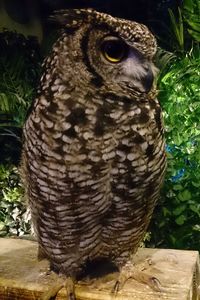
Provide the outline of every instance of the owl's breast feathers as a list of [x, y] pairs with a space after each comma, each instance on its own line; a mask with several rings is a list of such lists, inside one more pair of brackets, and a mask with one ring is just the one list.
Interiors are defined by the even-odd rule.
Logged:
[[36, 109], [29, 117], [25, 126], [25, 158], [28, 175], [28, 191], [33, 218], [39, 239], [44, 248], [48, 250], [48, 256], [59, 261], [65, 261], [67, 255], [72, 259], [67, 262], [74, 269], [77, 265], [77, 256], [81, 261], [89, 257], [108, 256], [117, 257], [126, 252], [137, 247], [149, 222], [159, 191], [165, 167], [165, 161], [163, 133], [160, 108], [157, 100], [132, 101], [128, 97], [121, 98], [108, 93], [102, 104], [102, 100], [87, 101], [81, 98], [77, 100], [64, 94], [65, 102], [58, 98], [49, 101], [43, 95], [38, 99]]

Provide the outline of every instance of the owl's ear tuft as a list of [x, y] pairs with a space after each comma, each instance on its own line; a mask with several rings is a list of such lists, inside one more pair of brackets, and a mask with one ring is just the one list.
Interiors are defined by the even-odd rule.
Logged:
[[67, 10], [59, 10], [54, 12], [54, 14], [49, 17], [49, 20], [62, 26], [62, 27], [71, 28], [76, 28], [80, 27], [83, 23], [84, 22], [91, 21], [91, 17], [93, 14], [93, 9], [69, 9]]

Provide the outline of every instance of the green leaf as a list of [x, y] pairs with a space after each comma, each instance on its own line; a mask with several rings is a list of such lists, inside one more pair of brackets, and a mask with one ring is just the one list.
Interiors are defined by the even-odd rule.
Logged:
[[183, 211], [185, 211], [187, 207], [186, 205], [182, 205], [180, 206], [179, 206], [175, 209], [173, 210], [173, 214], [176, 216], [177, 216], [183, 213]]
[[185, 190], [181, 192], [178, 194], [178, 199], [181, 201], [187, 201], [191, 199], [191, 195], [192, 196], [190, 191], [189, 190]]
[[193, 9], [194, 5], [193, 4], [195, 0], [184, 0], [183, 3], [183, 8], [191, 13], [193, 12]]
[[170, 215], [171, 215], [171, 211], [165, 207], [162, 208], [164, 209], [162, 209], [164, 217], [166, 217]]
[[189, 29], [188, 30], [188, 31], [194, 39], [198, 42], [200, 42], [200, 32], [197, 32], [193, 30]]
[[183, 186], [179, 184], [176, 184], [173, 186], [173, 190], [178, 191], [183, 190]]
[[175, 16], [172, 10], [170, 9], [168, 9], [172, 26], [172, 29], [179, 45], [181, 52], [184, 48], [184, 42], [183, 25], [183, 21], [181, 9], [178, 6], [178, 12], [179, 16], [178, 17], [178, 21], [177, 21]]
[[5, 224], [3, 223], [5, 222], [0, 222], [0, 231], [4, 231], [6, 228]]
[[196, 224], [193, 228], [194, 230], [200, 232], [200, 225], [198, 224]]
[[185, 223], [186, 219], [187, 218], [183, 215], [181, 215], [175, 219], [175, 222], [179, 225], [183, 225]]
[[[199, 188], [200, 186], [200, 181], [198, 182], [196, 182], [192, 181], [192, 185], [197, 188]], [[199, 157], [199, 159], [200, 159], [200, 158]]]
[[192, 211], [195, 212], [200, 218], [200, 203], [199, 205], [193, 204], [189, 206]]

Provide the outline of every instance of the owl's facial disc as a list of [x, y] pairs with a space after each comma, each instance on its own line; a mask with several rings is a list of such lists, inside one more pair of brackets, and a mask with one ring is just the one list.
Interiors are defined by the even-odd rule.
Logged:
[[105, 60], [109, 63], [114, 67], [118, 67], [120, 71], [115, 79], [120, 82], [125, 82], [126, 85], [131, 88], [136, 89], [142, 92], [149, 92], [152, 86], [154, 79], [154, 74], [152, 68], [150, 64], [139, 51], [128, 45], [124, 41], [117, 37], [113, 36], [108, 36], [103, 39], [100, 48], [101, 54], [104, 60]]

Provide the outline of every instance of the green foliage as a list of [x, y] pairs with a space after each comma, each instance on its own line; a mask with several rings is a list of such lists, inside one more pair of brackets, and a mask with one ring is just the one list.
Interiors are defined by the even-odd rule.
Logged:
[[23, 189], [21, 185], [19, 180], [19, 176], [17, 168], [13, 166], [4, 165], [0, 165], [0, 236], [11, 235], [15, 235], [19, 236], [30, 233], [30, 213], [26, 210], [26, 206], [23, 200]]
[[171, 56], [169, 52], [161, 49], [160, 53], [162, 58], [158, 55], [159, 64], [163, 67], [158, 80], [160, 91], [159, 98], [163, 109], [165, 122], [168, 162], [168, 166], [164, 186], [162, 192], [162, 197], [156, 210], [150, 227], [151, 233], [151, 239], [148, 245], [150, 246], [174, 248], [189, 249], [200, 249], [200, 174], [200, 125], [199, 121], [200, 111], [200, 49], [199, 45], [200, 37], [200, 0], [184, 0], [182, 7], [178, 9], [178, 19], [171, 10], [170, 12], [171, 23], [174, 34], [174, 37], [170, 44], [176, 45], [174, 55]]
[[200, 62], [200, 50], [199, 46], [200, 32], [198, 28], [200, 16], [199, 10], [200, 4], [199, 0], [192, 1], [188, 0], [184, 0], [182, 8], [178, 8], [178, 17], [170, 9], [169, 11], [173, 33], [171, 45], [173, 45], [174, 53], [169, 52], [163, 49], [159, 49], [157, 56], [157, 64], [161, 71], [158, 79], [160, 91], [159, 98], [163, 109], [165, 122], [168, 162], [168, 166], [161, 199], [157, 207], [150, 227], [151, 235], [151, 240], [145, 244], [154, 247], [176, 248], [187, 249], [200, 249], [200, 184], [200, 127], [199, 123], [200, 109], [200, 74], [199, 70]]
[[37, 48], [37, 44], [34, 39], [26, 40], [23, 36], [9, 32], [0, 33], [0, 47], [1, 52], [0, 61], [0, 117], [5, 114], [9, 116], [8, 120], [1, 119], [1, 127], [9, 125], [18, 127], [22, 127], [28, 107], [29, 107], [34, 95], [35, 83], [38, 77], [39, 69], [35, 63], [38, 58], [38, 53], [36, 53]]
[[23, 189], [20, 183], [18, 171], [16, 167], [11, 164], [19, 162], [21, 149], [21, 137], [22, 127], [29, 107], [35, 94], [36, 86], [40, 71], [40, 58], [38, 45], [34, 38], [25, 39], [22, 35], [5, 31], [6, 32], [0, 33], [0, 118], [0, 144], [4, 146], [0, 146], [0, 236], [11, 235], [23, 235], [30, 232], [30, 217], [23, 199]]
[[200, 0], [183, 0], [181, 7], [178, 7], [178, 12], [177, 16], [171, 9], [168, 9], [169, 15], [171, 22], [171, 31], [172, 33], [170, 41], [173, 50], [180, 54], [184, 55], [191, 50], [196, 46], [196, 44], [200, 42]]
[[183, 20], [182, 13], [180, 8], [178, 8], [178, 20], [176, 20], [176, 18], [172, 10], [170, 9], [168, 9], [171, 21], [172, 29], [173, 33], [175, 37], [174, 40], [176, 40], [178, 45], [178, 50], [179, 48], [182, 52], [184, 49], [184, 31]]
[[168, 65], [173, 63], [177, 58], [177, 56], [173, 53], [165, 50], [159, 47], [158, 48], [155, 58], [155, 64], [159, 70], [158, 79], [157, 79], [158, 81], [162, 78], [166, 71], [166, 68], [168, 68]]
[[150, 245], [155, 246], [186, 249], [200, 249], [200, 186], [200, 125], [199, 121], [200, 111], [200, 73], [199, 69], [200, 61], [200, 54], [197, 58], [188, 55], [183, 59], [177, 59], [170, 67], [160, 79], [160, 92], [159, 97], [164, 113], [168, 159], [168, 167], [164, 187], [162, 193], [162, 198], [156, 210], [154, 218], [151, 227], [152, 235]]
[[200, 42], [200, 1], [198, 0], [184, 0], [183, 3], [183, 9], [184, 19], [188, 26], [187, 30], [194, 40]]
[[5, 31], [6, 32], [0, 33], [0, 49], [1, 53], [0, 58], [0, 143], [5, 145], [0, 150], [0, 154], [1, 162], [8, 160], [15, 161], [19, 160], [21, 145], [21, 131], [26, 115], [28, 108], [30, 105], [35, 94], [35, 89], [40, 71], [40, 58], [38, 45], [34, 38], [26, 39], [21, 35]]

